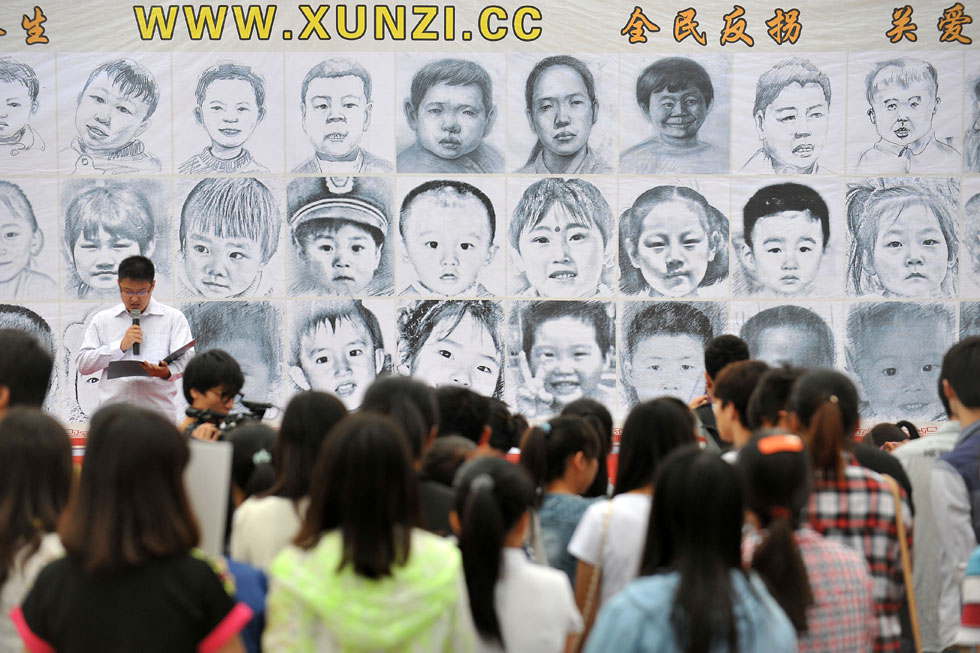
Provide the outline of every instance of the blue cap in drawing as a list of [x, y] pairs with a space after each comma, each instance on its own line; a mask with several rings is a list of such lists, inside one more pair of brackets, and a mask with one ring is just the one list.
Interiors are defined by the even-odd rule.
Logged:
[[386, 237], [389, 225], [388, 214], [388, 187], [382, 179], [369, 177], [350, 177], [348, 183], [341, 185], [329, 183], [322, 177], [297, 178], [289, 184], [287, 194], [290, 227], [294, 234], [299, 226], [312, 220], [339, 219], [363, 225], [379, 232], [381, 241]]

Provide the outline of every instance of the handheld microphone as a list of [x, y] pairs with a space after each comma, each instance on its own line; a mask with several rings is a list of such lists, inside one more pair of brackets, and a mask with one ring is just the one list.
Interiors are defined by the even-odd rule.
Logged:
[[[140, 319], [141, 311], [138, 309], [131, 309], [129, 313], [132, 319], [132, 325], [136, 326], [140, 326]], [[134, 342], [132, 346], [132, 351], [134, 356], [140, 356], [140, 342]]]

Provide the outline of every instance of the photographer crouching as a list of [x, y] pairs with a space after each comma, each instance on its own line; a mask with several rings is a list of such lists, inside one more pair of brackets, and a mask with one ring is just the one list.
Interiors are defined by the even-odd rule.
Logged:
[[189, 405], [186, 411], [187, 416], [178, 427], [184, 434], [197, 439], [213, 441], [222, 438], [223, 427], [230, 414], [236, 398], [244, 384], [244, 377], [238, 362], [228, 353], [219, 349], [213, 349], [195, 355], [185, 368], [183, 376], [183, 394]]

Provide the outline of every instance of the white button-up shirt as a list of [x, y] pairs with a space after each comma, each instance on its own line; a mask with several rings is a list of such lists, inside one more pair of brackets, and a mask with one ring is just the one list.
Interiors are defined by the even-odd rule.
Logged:
[[156, 364], [173, 351], [186, 344], [193, 338], [186, 317], [178, 310], [152, 299], [140, 317], [140, 324], [143, 336], [140, 356], [134, 356], [131, 349], [125, 352], [120, 350], [121, 339], [132, 323], [132, 319], [123, 303], [97, 313], [92, 319], [86, 331], [83, 342], [76, 359], [78, 369], [81, 374], [93, 374], [101, 371], [102, 375], [99, 383], [100, 405], [115, 402], [124, 402], [158, 411], [171, 420], [177, 417], [178, 405], [177, 401], [183, 369], [195, 352], [191, 350], [169, 365], [171, 377], [167, 380], [151, 377], [132, 377], [107, 379], [107, 367], [111, 362], [121, 360], [143, 360]]

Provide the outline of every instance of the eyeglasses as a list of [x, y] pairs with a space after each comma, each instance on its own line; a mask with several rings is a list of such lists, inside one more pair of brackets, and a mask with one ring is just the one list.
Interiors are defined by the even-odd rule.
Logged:
[[[233, 393], [218, 393], [219, 398], [222, 402], [226, 402], [234, 400], [238, 402], [244, 399], [244, 395], [241, 391]], [[216, 390], [212, 388], [208, 393], [214, 392]]]
[[148, 295], [151, 289], [145, 289], [137, 291], [133, 291], [122, 288], [120, 288], [121, 295], [132, 297], [144, 297]]

